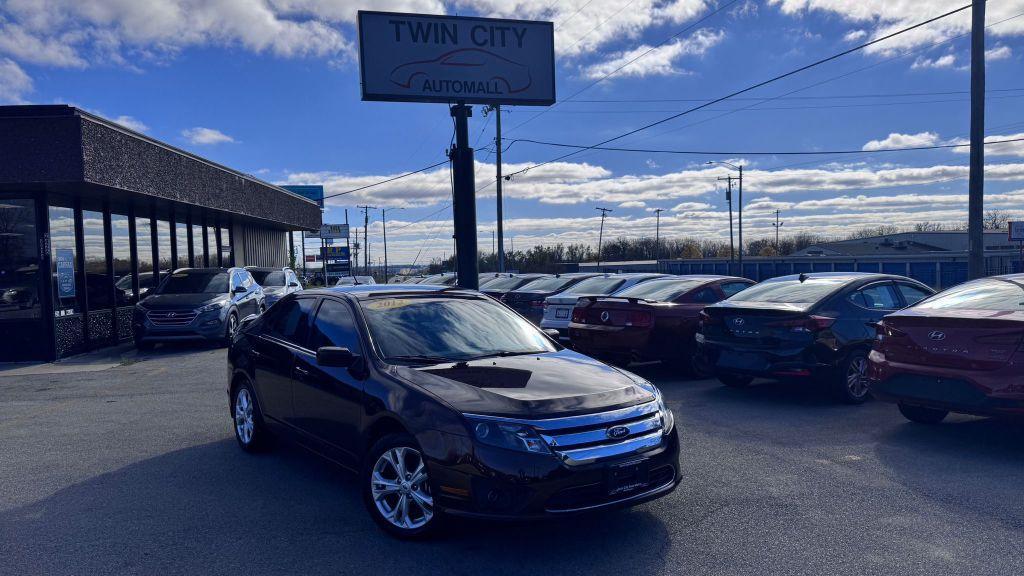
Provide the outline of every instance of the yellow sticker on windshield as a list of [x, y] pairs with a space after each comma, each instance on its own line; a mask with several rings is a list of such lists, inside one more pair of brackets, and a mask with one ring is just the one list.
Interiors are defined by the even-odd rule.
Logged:
[[409, 299], [389, 298], [369, 300], [365, 305], [365, 308], [372, 310], [386, 310], [404, 307], [413, 303], [413, 300]]

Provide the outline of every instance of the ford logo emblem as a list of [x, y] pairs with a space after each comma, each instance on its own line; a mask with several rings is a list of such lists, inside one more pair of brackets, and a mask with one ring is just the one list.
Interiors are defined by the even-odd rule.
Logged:
[[630, 431], [629, 427], [623, 426], [614, 426], [607, 429], [606, 433], [609, 438], [614, 439], [619, 439], [624, 438], [629, 435]]
[[608, 311], [604, 311], [600, 314], [600, 318], [602, 322], [608, 322], [610, 317], [610, 315]]
[[733, 318], [733, 323], [738, 326], [741, 326], [745, 324], [745, 322], [744, 318]]
[[929, 334], [929, 337], [931, 340], [938, 341], [944, 340], [946, 336], [944, 332], [938, 331], [934, 331]]

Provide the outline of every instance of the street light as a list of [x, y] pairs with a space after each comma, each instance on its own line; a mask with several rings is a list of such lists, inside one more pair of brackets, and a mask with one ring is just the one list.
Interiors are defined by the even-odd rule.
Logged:
[[742, 186], [743, 180], [743, 166], [723, 161], [708, 161], [706, 165], [720, 165], [739, 171], [738, 207], [738, 257], [739, 275], [743, 276], [743, 255], [744, 249], [742, 231], [743, 233], [742, 222], [743, 200], [743, 190]]

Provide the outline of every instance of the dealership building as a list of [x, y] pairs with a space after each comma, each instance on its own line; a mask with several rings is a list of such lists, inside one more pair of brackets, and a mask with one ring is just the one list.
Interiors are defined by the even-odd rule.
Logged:
[[291, 231], [319, 230], [322, 212], [315, 201], [184, 151], [73, 107], [58, 105], [0, 107], [0, 335], [0, 361], [51, 360], [131, 340], [133, 305], [168, 272], [178, 267], [286, 266], [289, 262]]

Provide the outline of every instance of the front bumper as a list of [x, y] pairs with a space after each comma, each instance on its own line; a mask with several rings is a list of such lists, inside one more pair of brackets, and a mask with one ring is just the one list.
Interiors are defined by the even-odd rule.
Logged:
[[[431, 469], [435, 502], [449, 514], [458, 516], [513, 520], [554, 517], [618, 507], [632, 506], [667, 495], [677, 487], [681, 478], [679, 471], [679, 441], [674, 428], [656, 448], [584, 465], [568, 466], [553, 455], [530, 454], [481, 445], [465, 439], [472, 447], [472, 455], [453, 464], [435, 463]], [[625, 489], [613, 488], [609, 477], [624, 470], [636, 474], [637, 480], [626, 485]]]

